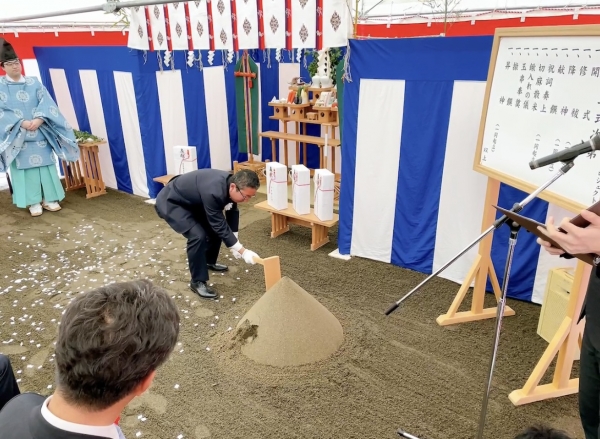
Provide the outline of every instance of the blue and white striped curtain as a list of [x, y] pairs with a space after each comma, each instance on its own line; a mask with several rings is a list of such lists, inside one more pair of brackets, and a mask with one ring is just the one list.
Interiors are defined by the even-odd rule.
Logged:
[[[389, 40], [351, 40], [350, 45], [350, 69], [353, 81], [345, 84], [339, 238], [339, 252], [382, 261], [423, 273], [430, 274], [442, 266], [481, 234], [487, 177], [474, 171], [473, 166], [493, 37], [454, 37]], [[524, 230], [518, 235], [508, 292], [509, 297], [542, 303], [549, 269], [556, 267], [573, 267], [575, 262], [550, 256], [535, 243], [536, 237]], [[505, 226], [494, 232], [491, 256], [498, 279], [502, 280], [508, 245], [509, 228]], [[479, 251], [476, 245], [439, 276], [462, 284]], [[550, 214], [559, 220], [572, 214], [537, 198], [521, 212], [543, 223]], [[502, 184], [498, 204], [509, 208], [528, 194]]]
[[[218, 51], [211, 66], [208, 61], [208, 52], [202, 52], [203, 68], [187, 66], [187, 51], [173, 51], [174, 68], [163, 65], [161, 70], [155, 54], [122, 47], [62, 47], [58, 48], [36, 48], [35, 52], [41, 78], [72, 126], [108, 140], [108, 144], [100, 147], [100, 161], [106, 186], [140, 196], [154, 198], [162, 186], [152, 180], [158, 176], [177, 173], [172, 151], [175, 146], [189, 145], [197, 148], [198, 168], [232, 169], [232, 161], [247, 161], [247, 155], [238, 152], [235, 94], [235, 57], [232, 64]], [[306, 82], [310, 81], [304, 62], [297, 63], [297, 53], [284, 51], [280, 63], [275, 58], [275, 52], [249, 51], [259, 69], [260, 131], [283, 131], [282, 123], [268, 118], [274, 111], [267, 104], [274, 97], [287, 97], [289, 83], [293, 77], [301, 76]], [[319, 148], [310, 144], [307, 153], [308, 165], [314, 168], [319, 166]], [[272, 160], [270, 139], [262, 139], [262, 159]], [[294, 142], [288, 142], [289, 165], [296, 163], [295, 146]], [[321, 126], [310, 126], [308, 134], [321, 135]], [[288, 132], [295, 132], [294, 124], [288, 123]], [[282, 159], [283, 146], [279, 146], [278, 159]]]

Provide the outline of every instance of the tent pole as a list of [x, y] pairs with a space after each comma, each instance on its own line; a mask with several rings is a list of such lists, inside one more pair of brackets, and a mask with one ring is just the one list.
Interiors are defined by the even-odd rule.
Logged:
[[[469, 8], [461, 9], [457, 7], [452, 10], [453, 13], [458, 14], [493, 13], [502, 13], [506, 12], [519, 13], [529, 11], [535, 11], [541, 7], [538, 5], [520, 5], [515, 7], [505, 8]], [[392, 18], [402, 18], [411, 17], [416, 15], [423, 16], [443, 16], [445, 11], [437, 11], [433, 10], [429, 11], [423, 11], [413, 12], [409, 9], [406, 9], [392, 14]], [[578, 8], [594, 8], [600, 6], [600, 1], [591, 1], [585, 4], [581, 2], [577, 3], [571, 3], [566, 6], [553, 8], [556, 10], [564, 9], [572, 13], [572, 10]], [[384, 18], [389, 18], [391, 14], [371, 14], [366, 17], [367, 13], [379, 6], [379, 2], [365, 13], [365, 19]]]
[[101, 11], [108, 13], [113, 13], [125, 8], [137, 7], [162, 4], [175, 3], [181, 0], [136, 0], [124, 2], [110, 1], [98, 6], [91, 6], [83, 8], [59, 11], [52, 13], [34, 14], [34, 15], [5, 18], [0, 18], [0, 23], [5, 23], [42, 18], [55, 17], [59, 16]]
[[355, 10], [354, 29], [354, 39], [358, 38], [357, 37], [357, 31], [358, 17], [359, 13], [358, 10], [359, 4], [359, 0], [356, 0], [355, 5]]

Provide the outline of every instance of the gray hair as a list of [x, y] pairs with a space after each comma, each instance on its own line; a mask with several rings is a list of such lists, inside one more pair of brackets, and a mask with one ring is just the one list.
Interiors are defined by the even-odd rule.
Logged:
[[232, 177], [230, 181], [236, 185], [240, 190], [246, 188], [259, 189], [260, 183], [257, 173], [251, 170], [244, 169], [235, 173]]

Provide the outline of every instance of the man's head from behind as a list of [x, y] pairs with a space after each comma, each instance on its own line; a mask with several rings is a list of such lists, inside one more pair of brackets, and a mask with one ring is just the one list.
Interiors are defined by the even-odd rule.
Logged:
[[528, 428], [516, 436], [514, 439], [572, 439], [563, 431], [558, 430], [542, 425], [540, 426], [533, 426]]
[[237, 172], [230, 178], [229, 192], [229, 196], [231, 200], [237, 203], [242, 203], [248, 201], [254, 197], [260, 185], [258, 175], [253, 171], [245, 169]]
[[55, 352], [56, 358], [57, 390], [68, 403], [92, 411], [103, 411], [119, 402], [127, 402], [145, 392], [152, 382], [156, 369], [165, 362], [175, 346], [179, 332], [179, 314], [175, 304], [166, 291], [146, 280], [111, 284], [79, 295], [68, 306], [61, 319]]

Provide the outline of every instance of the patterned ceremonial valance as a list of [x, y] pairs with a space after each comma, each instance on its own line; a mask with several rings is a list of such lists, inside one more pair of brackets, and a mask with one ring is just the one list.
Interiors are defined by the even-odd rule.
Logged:
[[142, 7], [130, 8], [130, 22], [128, 47], [141, 50], [156, 51], [193, 50], [224, 50], [231, 51], [261, 49], [317, 49], [347, 46], [348, 34], [351, 29], [351, 17], [347, 0], [200, 0]]

